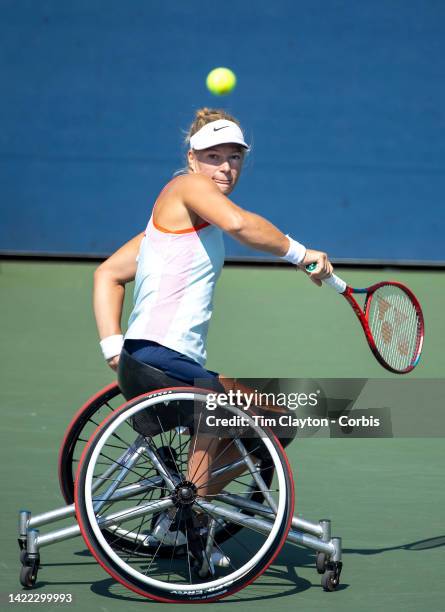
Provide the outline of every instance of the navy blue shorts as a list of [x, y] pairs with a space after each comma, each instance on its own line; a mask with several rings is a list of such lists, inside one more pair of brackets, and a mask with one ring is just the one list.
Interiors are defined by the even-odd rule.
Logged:
[[219, 385], [218, 378], [218, 373], [206, 369], [197, 362], [181, 353], [152, 341], [146, 340], [135, 340], [127, 339], [125, 342], [125, 348], [133, 358], [163, 371], [166, 375], [179, 380], [189, 385], [196, 385], [201, 386], [205, 381], [209, 381], [213, 385]]

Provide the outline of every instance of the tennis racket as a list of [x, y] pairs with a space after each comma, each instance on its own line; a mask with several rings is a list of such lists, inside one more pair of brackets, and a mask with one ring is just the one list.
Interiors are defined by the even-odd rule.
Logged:
[[[393, 281], [386, 281], [378, 283], [366, 288], [353, 288], [349, 286], [340, 278], [334, 274], [322, 281], [342, 294], [352, 307], [363, 328], [369, 347], [379, 363], [389, 371], [400, 374], [404, 374], [413, 370], [420, 360], [424, 336], [424, 318], [420, 304], [413, 292], [401, 283]], [[355, 294], [365, 294], [363, 309], [354, 297]], [[316, 263], [307, 265], [306, 270], [311, 273], [316, 267]]]

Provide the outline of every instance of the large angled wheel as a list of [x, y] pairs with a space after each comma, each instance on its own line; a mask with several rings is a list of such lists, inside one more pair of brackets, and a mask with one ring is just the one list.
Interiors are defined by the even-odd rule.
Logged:
[[[58, 459], [58, 470], [60, 487], [65, 500], [68, 505], [74, 503], [74, 480], [81, 456], [89, 439], [101, 422], [115, 410], [123, 405], [126, 401], [119, 388], [118, 384], [114, 382], [102, 389], [88, 400], [77, 412], [72, 419], [66, 431], [60, 447]], [[178, 418], [178, 426], [165, 432], [163, 439], [164, 452], [168, 455], [182, 455], [189, 442], [190, 435], [185, 427], [180, 428]], [[139, 555], [149, 555], [153, 553], [152, 541], [146, 541], [142, 546], [130, 537], [119, 541], [123, 549], [132, 551], [136, 550]], [[217, 526], [215, 538], [218, 543], [223, 542], [241, 529], [239, 525], [233, 523], [222, 528]], [[267, 486], [271, 484], [273, 476], [273, 465], [268, 465], [265, 460], [261, 458], [258, 468]], [[246, 495], [249, 500], [258, 503], [263, 503], [264, 497], [251, 477], [250, 482], [250, 492]], [[170, 554], [170, 550], [164, 546], [161, 553]], [[243, 513], [249, 514], [249, 510], [244, 508]]]
[[[108, 573], [125, 586], [149, 598], [167, 602], [212, 601], [236, 592], [260, 576], [274, 559], [285, 542], [293, 514], [293, 482], [287, 459], [276, 437], [258, 425], [253, 418], [238, 408], [230, 406], [223, 409], [227, 417], [244, 417], [243, 427], [222, 443], [222, 450], [210, 467], [213, 483], [222, 478], [226, 482], [223, 490], [204, 497], [200, 495], [201, 484], [187, 474], [187, 463], [192, 457], [206, 412], [206, 391], [185, 388], [150, 393], [126, 404], [106, 418], [89, 441], [80, 462], [75, 485], [76, 513], [82, 534], [91, 552]], [[261, 475], [260, 462], [273, 477], [268, 483]], [[261, 493], [264, 503], [255, 502], [252, 498], [256, 492]], [[170, 529], [159, 532], [159, 526], [167, 521]], [[122, 543], [130, 540], [134, 543], [132, 552]], [[150, 554], [138, 555], [141, 551], [150, 543]], [[236, 466], [237, 476], [231, 480], [227, 477]], [[237, 459], [230, 453], [236, 447]], [[224, 453], [232, 458], [225, 463]], [[217, 539], [218, 532], [227, 536]], [[175, 439], [179, 445], [173, 451]]]
[[74, 500], [74, 480], [79, 460], [89, 438], [101, 422], [116, 408], [125, 403], [125, 399], [121, 392], [117, 383], [113, 382], [102, 389], [88, 400], [75, 414], [66, 430], [59, 450], [58, 461], [58, 472], [60, 488], [65, 501], [69, 506]]

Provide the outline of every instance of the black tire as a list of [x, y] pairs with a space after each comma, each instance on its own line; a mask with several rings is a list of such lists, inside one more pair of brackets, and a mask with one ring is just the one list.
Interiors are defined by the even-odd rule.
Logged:
[[324, 590], [329, 592], [335, 591], [339, 584], [339, 578], [336, 572], [332, 570], [328, 570], [323, 574], [321, 582]]
[[34, 564], [31, 566], [27, 566], [25, 565], [21, 567], [20, 576], [20, 581], [21, 585], [25, 588], [34, 588], [37, 578], [38, 568]]
[[[278, 512], [272, 514], [269, 527], [261, 537], [259, 545], [253, 538], [235, 538], [230, 544], [236, 543], [242, 560], [229, 561], [231, 568], [221, 571], [224, 575], [209, 582], [198, 582], [190, 570], [181, 583], [170, 582], [177, 569], [168, 569], [167, 579], [155, 577], [167, 575], [167, 570], [162, 568], [158, 557], [147, 560], [124, 554], [103, 535], [110, 523], [105, 527], [101, 527], [101, 521], [116, 521], [116, 533], [123, 531], [122, 524], [127, 528], [130, 520], [130, 530], [135, 530], [131, 522], [137, 512], [137, 520], [142, 517], [138, 532], [141, 538], [149, 537], [142, 528], [143, 520], [150, 521], [154, 511], [145, 510], [151, 504], [164, 504], [163, 508], [174, 507], [178, 487], [182, 488], [187, 481], [182, 481], [173, 492], [149, 502], [136, 496], [134, 500], [126, 493], [124, 509], [120, 515], [116, 508], [123, 502], [117, 493], [115, 498], [102, 496], [100, 487], [110, 487], [108, 479], [125, 486], [112, 491], [128, 491], [142, 483], [154, 481], [149, 472], [141, 473], [148, 457], [153, 436], [140, 436], [130, 445], [131, 451], [125, 458], [117, 454], [117, 459], [108, 462], [110, 451], [107, 445], [109, 439], [124, 440], [136, 416], [151, 413], [165, 406], [165, 402], [183, 401], [204, 402], [205, 391], [188, 387], [183, 389], [153, 392], [129, 402], [105, 419], [89, 442], [80, 464], [76, 479], [75, 490], [76, 516], [85, 542], [96, 559], [112, 577], [128, 588], [144, 596], [158, 601], [169, 602], [213, 601], [231, 594], [246, 586], [264, 572], [284, 545], [292, 521], [294, 496], [292, 474], [286, 457], [280, 444], [272, 432], [263, 430], [250, 419], [250, 428], [268, 451], [276, 472], [277, 486], [270, 495], [275, 495]], [[202, 539], [193, 528], [195, 507], [199, 507], [213, 516], [219, 525], [224, 512], [220, 506], [206, 502], [198, 496], [192, 505], [179, 505], [181, 520], [185, 521], [186, 545], [190, 554], [186, 555], [184, 563], [190, 569], [190, 555], [199, 562], [202, 558]], [[235, 407], [227, 407], [228, 412], [245, 416], [245, 413]], [[117, 473], [116, 477], [105, 479], [100, 475]], [[156, 493], [164, 490], [155, 485]], [[127, 508], [128, 503], [136, 504], [131, 509]], [[224, 519], [230, 521], [233, 513]], [[122, 479], [128, 476], [128, 484]], [[246, 523], [243, 528], [250, 530]]]
[[324, 574], [326, 570], [327, 557], [326, 553], [322, 552], [318, 552], [316, 556], [316, 568], [318, 573], [320, 574]]

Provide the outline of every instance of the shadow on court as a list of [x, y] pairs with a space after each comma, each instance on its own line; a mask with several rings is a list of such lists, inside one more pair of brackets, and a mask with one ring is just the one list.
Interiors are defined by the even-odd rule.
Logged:
[[[376, 548], [343, 548], [343, 554], [376, 555], [392, 551], [400, 550], [413, 551], [423, 551], [445, 546], [445, 535], [435, 537], [396, 546]], [[288, 563], [292, 562], [301, 567], [310, 567], [315, 565], [315, 554], [308, 549], [300, 548], [296, 548], [291, 545], [286, 545], [282, 550], [277, 560], [282, 563]]]
[[[264, 580], [260, 579], [248, 587], [248, 589], [238, 592], [226, 599], [218, 601], [218, 605], [231, 604], [241, 604], [247, 602], [271, 600], [286, 598], [305, 591], [313, 587], [311, 582], [298, 576], [296, 569], [292, 564], [282, 569], [276, 568], [269, 569]], [[91, 584], [91, 590], [94, 594], [121, 601], [139, 601], [143, 603], [159, 603], [148, 599], [143, 598], [131, 592], [115, 582], [113, 579], [106, 579], [101, 581], [97, 581]], [[341, 586], [346, 589], [346, 584]]]
[[422, 551], [437, 548], [445, 545], [445, 535], [435, 537], [417, 541], [411, 543], [398, 546], [388, 547], [373, 549], [351, 549], [353, 548], [344, 549], [344, 553], [349, 553], [367, 555], [379, 554], [381, 553], [398, 550], [417, 551]]
[[[282, 599], [301, 593], [312, 588], [321, 588], [318, 582], [318, 576], [315, 570], [315, 553], [308, 549], [297, 547], [287, 544], [280, 553], [277, 560], [277, 565], [272, 565], [258, 581], [250, 585], [248, 589], [234, 594], [226, 600], [219, 601], [218, 605]], [[147, 603], [151, 601], [132, 593], [114, 580], [109, 578], [92, 582], [83, 580], [73, 581], [62, 581], [38, 580], [36, 588], [77, 585], [88, 585], [91, 591], [97, 595], [119, 601], [130, 601]], [[397, 550], [416, 551], [423, 551], [445, 546], [445, 534], [436, 537], [415, 541], [397, 546], [376, 548], [344, 548], [344, 554], [377, 555]], [[41, 569], [54, 567], [97, 566], [95, 560], [79, 562], [53, 563], [43, 563]], [[298, 568], [309, 568], [314, 570], [313, 579], [308, 580], [298, 574]], [[78, 557], [92, 557], [88, 549], [73, 552]], [[337, 590], [342, 591], [349, 588], [350, 584], [341, 582]]]

